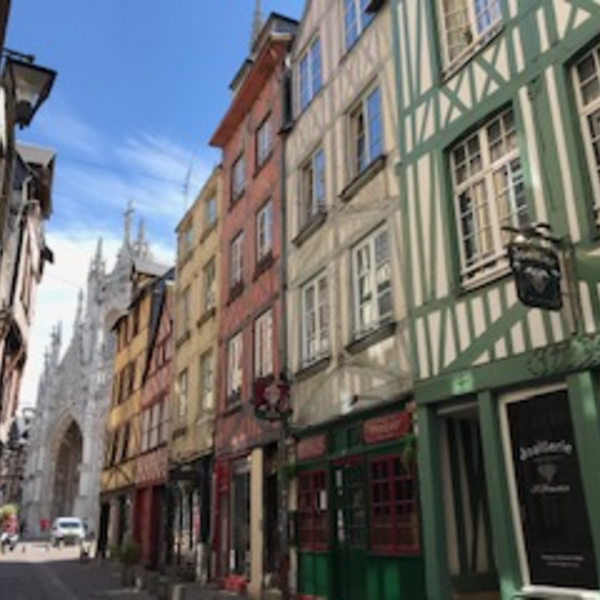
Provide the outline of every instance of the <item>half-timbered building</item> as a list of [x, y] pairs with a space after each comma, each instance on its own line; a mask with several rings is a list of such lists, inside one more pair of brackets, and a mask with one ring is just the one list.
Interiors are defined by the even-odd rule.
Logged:
[[[105, 429], [105, 451], [100, 483], [100, 500], [101, 504], [100, 527], [101, 550], [118, 549], [140, 532], [141, 523], [133, 520], [140, 513], [136, 510], [135, 499], [142, 500], [143, 494], [138, 495], [136, 475], [141, 475], [140, 483], [147, 481], [137, 470], [141, 447], [141, 409], [143, 377], [148, 358], [153, 290], [154, 282], [165, 275], [170, 269], [148, 258], [134, 258], [129, 275], [131, 286], [130, 302], [116, 320], [113, 328], [116, 337], [111, 402], [106, 416]], [[135, 541], [140, 542], [139, 536]]]
[[402, 276], [399, 191], [395, 170], [398, 154], [392, 32], [389, 3], [348, 0], [314, 0], [307, 3], [292, 54], [294, 101], [294, 123], [286, 144], [288, 332], [289, 365], [292, 372], [293, 436], [297, 439], [295, 476], [292, 490], [296, 527], [294, 571], [300, 598], [392, 600], [420, 598], [423, 585], [416, 475], [408, 450], [412, 421], [409, 410], [412, 387], [408, 350], [407, 326]]
[[394, 56], [397, 63], [398, 128], [400, 151], [398, 170], [402, 216], [401, 246], [411, 331], [418, 423], [418, 454], [428, 598], [483, 600], [523, 598], [598, 598], [600, 553], [599, 403], [600, 291], [598, 208], [600, 200], [600, 7], [596, 1], [518, 0], [393, 0]]
[[152, 570], [165, 566], [168, 553], [165, 543], [167, 516], [168, 444], [170, 437], [170, 408], [172, 396], [172, 364], [173, 346], [172, 307], [174, 268], [170, 270], [151, 284], [149, 290], [148, 339], [145, 363], [139, 366], [142, 370], [141, 385], [141, 396], [138, 419], [139, 427], [139, 449], [135, 466], [135, 488], [133, 528], [133, 538], [139, 541], [141, 552], [141, 563]]

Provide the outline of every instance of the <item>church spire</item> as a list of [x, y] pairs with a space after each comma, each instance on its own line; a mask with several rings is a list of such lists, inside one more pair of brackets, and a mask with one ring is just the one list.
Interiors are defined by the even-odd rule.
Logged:
[[254, 45], [257, 39], [261, 29], [262, 25], [262, 16], [261, 5], [260, 0], [255, 0], [255, 5], [253, 18], [252, 29], [251, 41], [250, 46], [250, 52], [252, 53]]
[[125, 240], [124, 238], [125, 245], [130, 245], [131, 241], [131, 226], [132, 216], [134, 211], [133, 206], [133, 202], [129, 199], [127, 206], [127, 208], [124, 213], [124, 232]]

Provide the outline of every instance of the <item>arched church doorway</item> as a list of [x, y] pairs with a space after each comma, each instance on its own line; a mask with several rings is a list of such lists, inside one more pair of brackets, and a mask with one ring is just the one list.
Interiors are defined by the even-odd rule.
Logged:
[[74, 420], [67, 429], [62, 440], [60, 441], [55, 463], [54, 492], [53, 497], [54, 501], [53, 512], [53, 517], [73, 515], [75, 501], [79, 487], [79, 477], [80, 471], [79, 467], [82, 461], [83, 441], [81, 430]]

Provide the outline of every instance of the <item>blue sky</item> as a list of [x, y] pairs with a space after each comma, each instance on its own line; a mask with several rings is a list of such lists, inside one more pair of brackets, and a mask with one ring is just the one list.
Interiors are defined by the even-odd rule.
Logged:
[[[23, 404], [34, 404], [44, 349], [48, 345], [51, 327], [62, 321], [63, 350], [69, 343], [79, 289], [84, 287], [88, 266], [99, 237], [103, 236], [105, 252], [110, 267], [123, 234], [123, 213], [129, 200], [135, 207], [134, 224], [143, 216], [148, 238], [156, 256], [165, 262], [174, 260], [175, 227], [221, 155], [207, 144], [232, 99], [229, 85], [249, 50], [255, 0], [50, 0], [13, 0], [6, 39], [7, 48], [36, 56], [36, 62], [59, 72], [51, 95], [28, 130], [17, 132], [21, 141], [52, 148], [58, 153], [53, 193], [54, 212], [46, 227], [47, 242], [55, 254], [56, 262], [47, 269], [38, 294], [29, 358], [21, 399]], [[273, 11], [300, 20], [305, 0], [261, 0], [263, 18]]]

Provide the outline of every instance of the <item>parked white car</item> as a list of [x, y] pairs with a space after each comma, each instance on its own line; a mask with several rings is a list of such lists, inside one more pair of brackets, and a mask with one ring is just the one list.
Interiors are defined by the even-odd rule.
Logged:
[[70, 543], [73, 544], [80, 544], [86, 538], [86, 532], [82, 520], [76, 517], [59, 517], [54, 520], [50, 533], [50, 538], [52, 546], [57, 546]]

